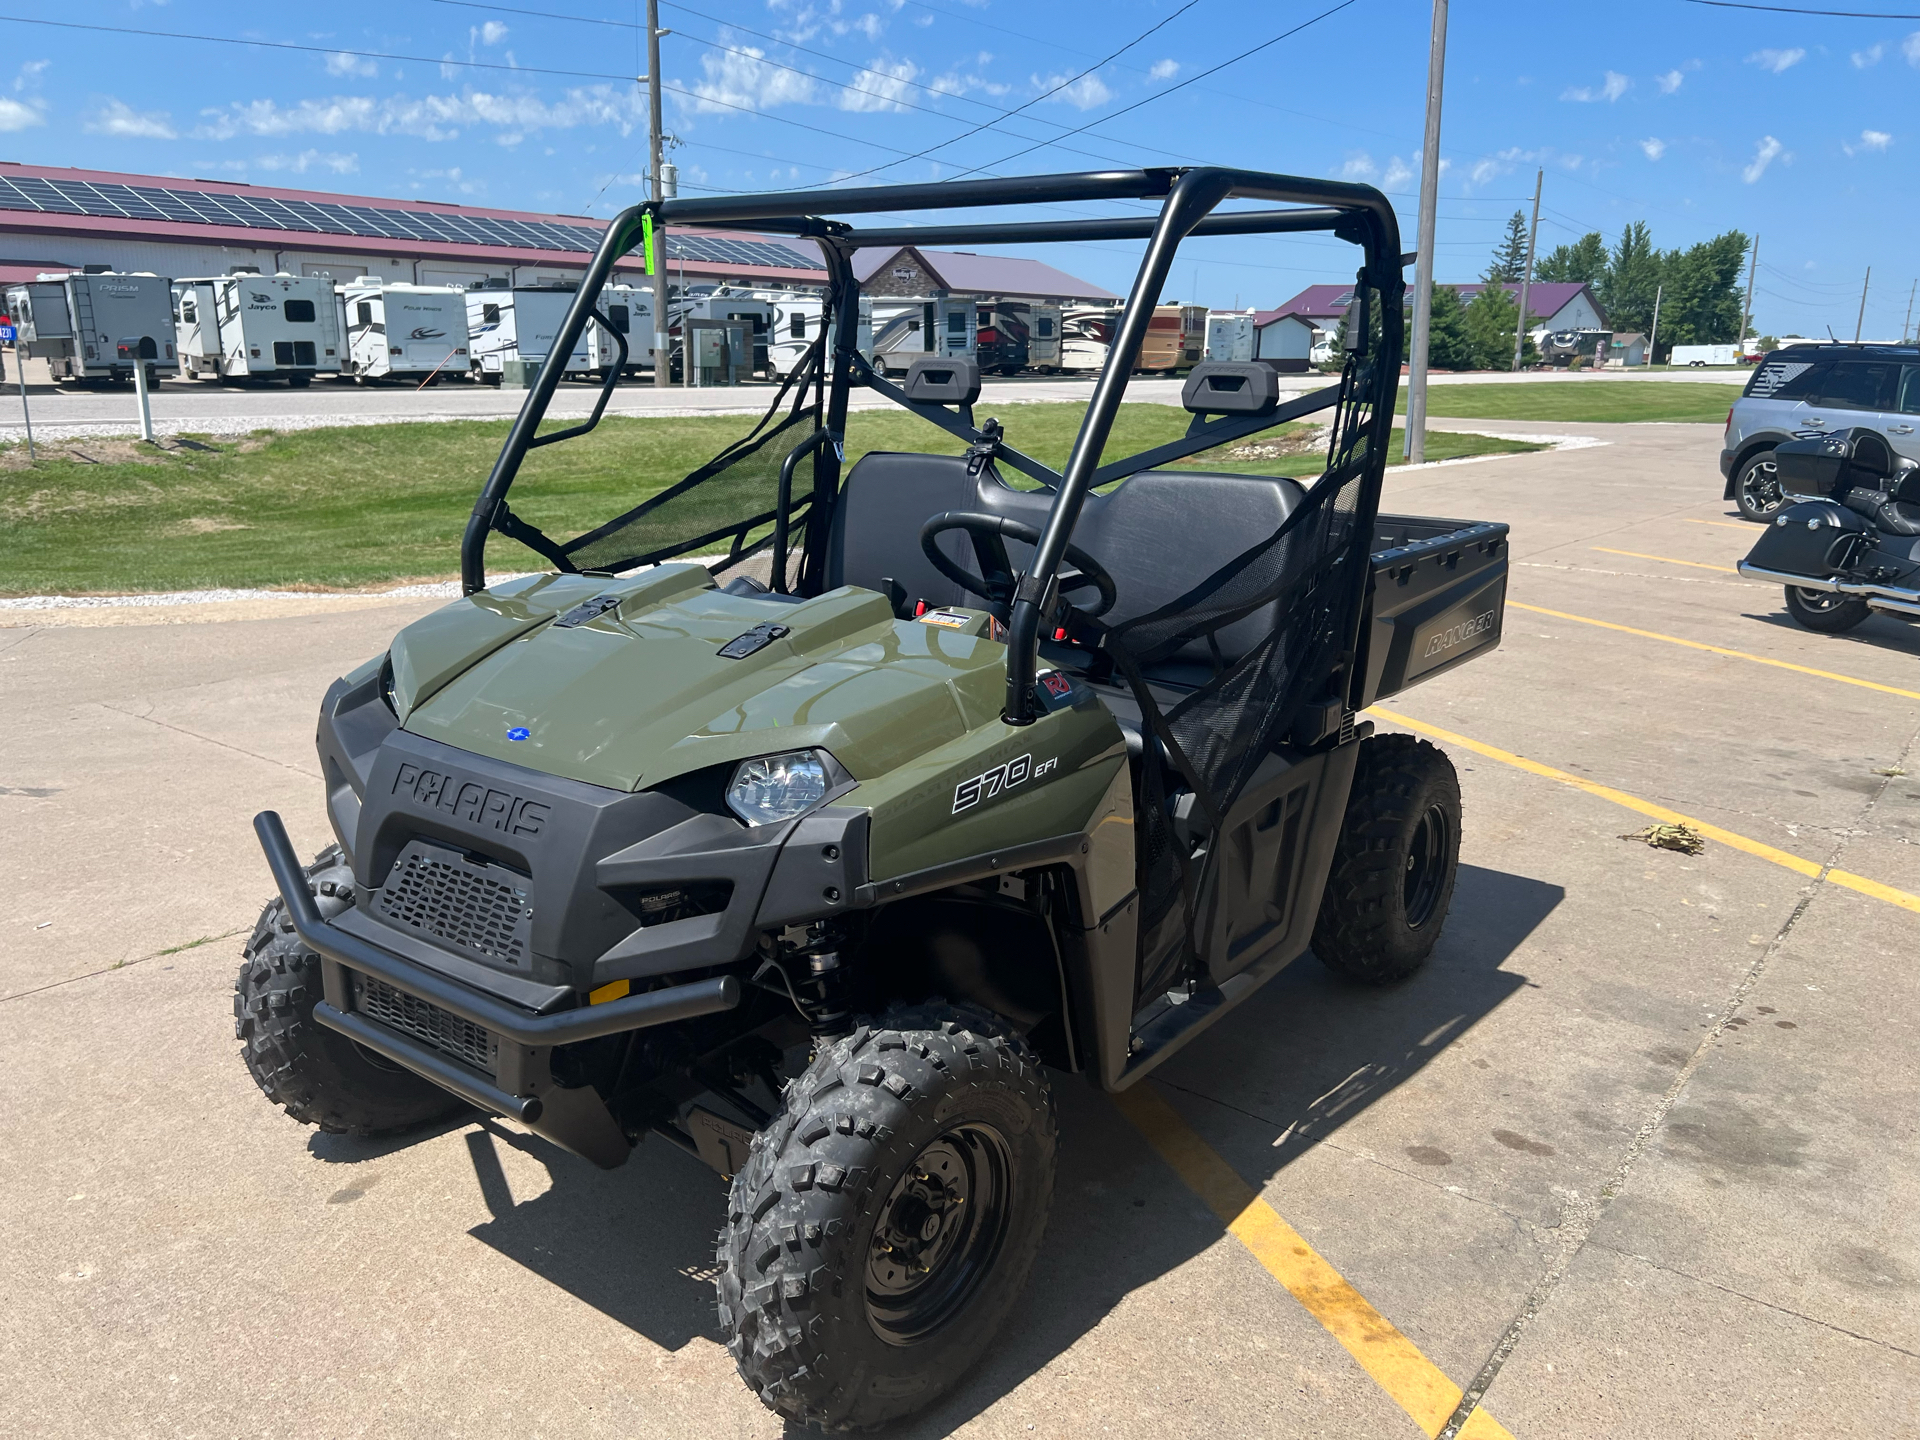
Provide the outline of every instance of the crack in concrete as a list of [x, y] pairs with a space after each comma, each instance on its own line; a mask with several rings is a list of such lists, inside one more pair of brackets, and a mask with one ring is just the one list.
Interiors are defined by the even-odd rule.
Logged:
[[248, 933], [251, 927], [243, 926], [217, 935], [205, 936], [182, 944], [171, 946], [133, 960], [119, 962], [98, 970], [68, 977], [26, 990], [0, 996], [0, 1005], [92, 979], [125, 971], [152, 961], [202, 948], [239, 935]]
[[[1794, 928], [1826, 886], [1829, 873], [1836, 868], [1850, 841], [1850, 836], [1836, 841], [1817, 876], [1807, 882], [1794, 906], [1769, 943], [1741, 977], [1718, 1016], [1622, 1154], [1611, 1178], [1596, 1197], [1579, 1199], [1568, 1205], [1554, 1231], [1565, 1237], [1559, 1254], [1530, 1292], [1520, 1310], [1510, 1322], [1472, 1382], [1465, 1389], [1459, 1406], [1434, 1440], [1454, 1440], [1487, 1393], [1530, 1323], [1544, 1308], [1584, 1247], [1609, 1203], [1622, 1189], [1692, 1078], [1718, 1044]], [[1888, 776], [1866, 801], [1859, 819], [1868, 820], [1896, 777]], [[1917, 729], [1902, 748], [1897, 766], [1902, 769], [1920, 739]]]
[[1871, 1345], [1920, 1360], [1920, 1352], [1879, 1338], [1861, 1333], [1713, 1280], [1654, 1260], [1649, 1257], [1596, 1241], [1595, 1246], [1619, 1257], [1692, 1282], [1776, 1312]]
[[108, 702], [99, 702], [102, 708], [129, 718], [145, 721], [183, 736], [221, 747], [263, 762], [285, 768], [307, 780], [319, 780], [324, 778], [316, 772], [311, 772], [289, 763], [158, 719], [150, 715], [141, 715]]

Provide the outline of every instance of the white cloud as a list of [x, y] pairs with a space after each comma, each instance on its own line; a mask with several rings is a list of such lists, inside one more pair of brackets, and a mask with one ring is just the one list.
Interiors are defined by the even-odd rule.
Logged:
[[875, 58], [836, 98], [837, 107], [847, 111], [866, 112], [907, 109], [900, 100], [920, 71], [909, 61], [891, 62]]
[[1843, 152], [1850, 156], [1866, 152], [1885, 152], [1894, 137], [1889, 133], [1870, 129], [1862, 130], [1858, 143], [1842, 144]]
[[120, 99], [109, 99], [97, 112], [85, 120], [82, 127], [86, 132], [120, 138], [175, 139], [178, 135], [165, 111], [137, 112]]
[[454, 140], [464, 125], [489, 125], [512, 131], [531, 131], [613, 124], [626, 136], [645, 121], [632, 87], [600, 86], [574, 88], [553, 105], [527, 95], [497, 95], [478, 91], [418, 98], [345, 96], [305, 100], [284, 106], [273, 100], [241, 102], [201, 111], [205, 123], [195, 129], [195, 138], [220, 140], [242, 135], [275, 137], [299, 134], [403, 134], [434, 141]]
[[1056, 91], [1055, 87], [1061, 86], [1066, 77], [1061, 75], [1051, 76], [1043, 80], [1037, 76], [1030, 76], [1030, 83], [1040, 92], [1055, 91], [1047, 97], [1050, 103], [1067, 103], [1084, 112], [1108, 103], [1113, 97], [1112, 91], [1094, 74], [1086, 74]]
[[330, 152], [309, 149], [294, 155], [269, 154], [258, 157], [251, 163], [254, 168], [267, 171], [303, 174], [311, 170], [322, 170], [336, 174], [349, 174], [358, 171], [357, 154]]
[[1799, 63], [1807, 53], [1804, 48], [1796, 47], [1789, 49], [1763, 49], [1748, 55], [1747, 60], [1775, 74], [1782, 73]]
[[50, 60], [42, 59], [24, 63], [18, 71], [13, 87], [16, 92], [23, 91], [39, 77], [52, 64]]
[[1884, 45], [1876, 43], [1866, 49], [1851, 52], [1851, 62], [1856, 68], [1865, 69], [1877, 65], [1884, 55]]
[[1570, 87], [1562, 92], [1561, 100], [1588, 103], [1600, 101], [1617, 102], [1632, 85], [1631, 79], [1623, 74], [1607, 70], [1601, 87]]
[[851, 28], [864, 36], [870, 41], [877, 42], [884, 27], [884, 22], [877, 13], [869, 12], [854, 22]]
[[1468, 184], [1483, 184], [1499, 175], [1503, 169], [1495, 160], [1483, 158], [1475, 163], [1469, 173]]
[[372, 77], [378, 73], [378, 66], [373, 60], [342, 52], [333, 52], [325, 56], [325, 67], [328, 73], [335, 76], [351, 76]]
[[1172, 78], [1180, 68], [1180, 62], [1169, 58], [1156, 61], [1150, 68], [1149, 73], [1150, 77], [1156, 80], [1164, 80]]
[[1662, 158], [1667, 148], [1666, 142], [1656, 137], [1650, 137], [1639, 142], [1641, 148], [1648, 159], [1657, 162]]
[[494, 46], [501, 42], [509, 32], [509, 27], [504, 23], [490, 20], [479, 26], [475, 34], [480, 43], [487, 46]]
[[1391, 191], [1396, 190], [1410, 182], [1413, 178], [1414, 173], [1408, 164], [1399, 157], [1391, 157], [1382, 179], [1382, 188]]
[[1678, 91], [1681, 87], [1685, 78], [1683, 72], [1677, 68], [1655, 77], [1655, 82], [1661, 95], [1670, 95]]
[[1920, 31], [1914, 31], [1902, 43], [1902, 54], [1910, 64], [1920, 68]]
[[1350, 181], [1363, 181], [1372, 179], [1377, 172], [1377, 167], [1371, 156], [1365, 152], [1355, 152], [1349, 154], [1341, 170], [1342, 179]]
[[45, 120], [40, 107], [10, 98], [0, 98], [0, 132], [15, 132], [44, 124]]
[[1783, 145], [1775, 138], [1770, 135], [1763, 138], [1757, 145], [1754, 160], [1744, 168], [1742, 173], [1745, 183], [1752, 184], [1758, 181], [1770, 165], [1782, 153]]
[[703, 54], [701, 62], [705, 78], [693, 87], [697, 98], [691, 103], [694, 110], [710, 113], [723, 112], [733, 107], [751, 110], [771, 109], [781, 105], [812, 103], [816, 98], [816, 84], [810, 76], [764, 62], [765, 51], [747, 46], [728, 51]]

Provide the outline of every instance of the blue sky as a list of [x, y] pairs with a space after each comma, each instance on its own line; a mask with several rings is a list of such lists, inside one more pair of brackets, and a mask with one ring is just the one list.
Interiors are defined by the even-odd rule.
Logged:
[[[1412, 249], [1430, 9], [1418, 0], [1358, 0], [1217, 74], [1193, 77], [1339, 4], [1326, 0], [697, 0], [661, 6], [670, 131], [686, 195], [809, 185], [872, 170], [862, 183], [1197, 161], [1368, 180], [1392, 195]], [[1755, 13], [1668, 0], [1616, 0], [1611, 4], [1455, 4], [1450, 34], [1437, 271], [1440, 280], [1476, 279], [1509, 213], [1529, 203], [1535, 168], [1546, 169], [1540, 248], [1644, 219], [1663, 248], [1737, 228], [1761, 235], [1756, 329], [1851, 336], [1868, 265], [1867, 335], [1898, 335], [1916, 274], [1913, 116], [1920, 112], [1920, 29], [1913, 23]], [[11, 74], [0, 78], [0, 157], [22, 161], [605, 215], [639, 197], [646, 138], [635, 0], [514, 0], [497, 8], [432, 0], [340, 0], [296, 12], [223, 0], [102, 0], [83, 8], [14, 0], [12, 16], [310, 46], [284, 50], [4, 22]], [[1310, 282], [1350, 276], [1352, 251], [1338, 242], [1301, 238], [1194, 241], [1181, 253], [1168, 298], [1271, 306]], [[1052, 263], [1124, 291], [1137, 246], [1047, 246]]]

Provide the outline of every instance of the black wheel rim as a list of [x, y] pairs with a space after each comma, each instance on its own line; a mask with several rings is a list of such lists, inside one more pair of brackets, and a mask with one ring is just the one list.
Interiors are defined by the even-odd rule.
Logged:
[[984, 1124], [966, 1124], [948, 1130], [921, 1151], [907, 1167], [882, 1206], [870, 1241], [865, 1277], [868, 1318], [878, 1337], [894, 1345], [909, 1345], [925, 1339], [962, 1311], [998, 1258], [1008, 1226], [1012, 1193], [1011, 1149], [997, 1130]]
[[1771, 460], [1760, 460], [1750, 466], [1743, 477], [1742, 488], [1750, 508], [1757, 513], [1768, 513], [1779, 507], [1782, 498], [1777, 479], [1777, 464]]
[[1798, 604], [1807, 611], [1824, 612], [1838, 608], [1848, 597], [1836, 593], [1796, 587], [1795, 594]]
[[1438, 901], [1447, 869], [1450, 835], [1450, 821], [1444, 809], [1437, 803], [1428, 806], [1415, 827], [1408, 846], [1403, 893], [1404, 910], [1408, 927], [1417, 930], [1431, 919]]

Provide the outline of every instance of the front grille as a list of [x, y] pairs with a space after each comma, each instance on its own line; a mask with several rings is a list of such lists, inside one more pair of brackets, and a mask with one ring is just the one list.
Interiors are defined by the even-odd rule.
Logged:
[[481, 1027], [371, 976], [355, 974], [355, 1008], [359, 1014], [410, 1037], [458, 1061], [491, 1075], [497, 1072], [498, 1037]]
[[516, 874], [473, 863], [457, 852], [415, 842], [396, 861], [375, 906], [381, 917], [483, 959], [514, 965], [527, 964], [531, 911], [529, 890]]

